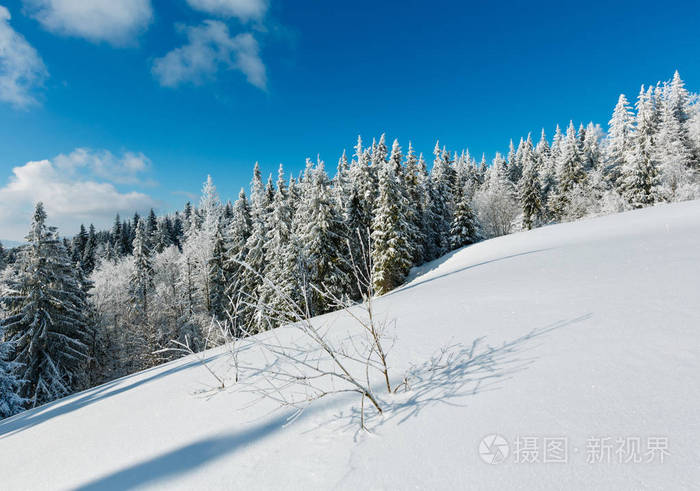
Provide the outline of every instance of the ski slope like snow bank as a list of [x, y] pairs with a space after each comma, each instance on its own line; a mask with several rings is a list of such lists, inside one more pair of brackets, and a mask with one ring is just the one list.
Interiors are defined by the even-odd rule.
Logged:
[[[287, 412], [277, 411], [269, 400], [249, 407], [250, 395], [234, 389], [213, 393], [214, 379], [196, 359], [190, 357], [103, 385], [0, 422], [0, 489], [125, 489], [142, 488], [219, 489], [697, 489], [700, 484], [700, 201], [694, 201], [554, 226], [491, 240], [458, 251], [416, 270], [410, 283], [376, 301], [381, 316], [396, 320], [396, 343], [390, 355], [395, 383], [410, 368], [411, 391], [394, 396], [382, 395], [386, 415], [370, 417], [371, 435], [357, 431], [357, 397], [338, 397], [313, 406], [296, 421], [286, 425]], [[214, 350], [205, 354], [212, 367], [223, 372], [230, 366], [224, 353]], [[345, 315], [331, 314], [325, 318], [339, 333], [353, 328]]]

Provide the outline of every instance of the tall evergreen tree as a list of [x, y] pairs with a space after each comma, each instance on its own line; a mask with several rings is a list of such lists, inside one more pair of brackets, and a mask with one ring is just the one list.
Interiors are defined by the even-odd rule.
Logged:
[[133, 259], [134, 267], [131, 279], [130, 294], [135, 307], [145, 321], [148, 319], [149, 309], [149, 300], [153, 292], [154, 287], [153, 276], [154, 273], [151, 261], [151, 252], [148, 248], [146, 234], [146, 226], [143, 220], [139, 220], [136, 227], [136, 233], [133, 244]]
[[523, 168], [523, 175], [519, 182], [518, 191], [521, 206], [523, 225], [529, 231], [541, 216], [543, 211], [542, 194], [538, 169], [538, 164], [529, 134], [526, 146], [524, 146], [521, 160]]
[[456, 249], [478, 242], [481, 238], [480, 228], [475, 214], [471, 205], [472, 197], [467, 193], [463, 193], [455, 208], [453, 220], [451, 225], [450, 238], [451, 248]]
[[73, 262], [83, 261], [82, 260], [88, 240], [88, 234], [83, 224], [80, 225], [79, 233], [73, 238], [71, 246], [72, 258]]
[[659, 162], [664, 178], [667, 194], [673, 199], [683, 195], [684, 188], [696, 180], [697, 162], [688, 135], [688, 95], [676, 71], [673, 81], [669, 84], [665, 84], [659, 98], [660, 110], [660, 118], [658, 132], [656, 136], [656, 156]]
[[405, 183], [406, 195], [408, 199], [408, 209], [409, 219], [411, 223], [411, 235], [410, 239], [413, 251], [413, 264], [421, 264], [425, 261], [424, 226], [425, 203], [423, 198], [424, 194], [424, 176], [427, 181], [427, 174], [422, 176], [420, 167], [413, 148], [410, 141], [405, 160]]
[[432, 203], [433, 236], [432, 239], [437, 256], [443, 255], [450, 250], [449, 238], [454, 204], [453, 193], [455, 178], [455, 173], [452, 167], [449, 153], [440, 149], [438, 141], [434, 150], [434, 154], [435, 158], [433, 167], [430, 174], [432, 195], [431, 197]]
[[611, 184], [616, 186], [622, 169], [625, 164], [626, 153], [629, 148], [633, 132], [633, 128], [634, 120], [632, 111], [624, 94], [620, 94], [617, 104], [614, 109], [609, 125], [605, 155], [605, 163], [606, 167], [604, 172]]
[[297, 280], [298, 272], [298, 257], [296, 253], [297, 245], [292, 234], [292, 217], [288, 193], [284, 177], [283, 166], [279, 165], [278, 178], [271, 212], [268, 218], [268, 226], [265, 247], [266, 263], [264, 269], [264, 276], [270, 281], [263, 284], [261, 290], [261, 302], [275, 313], [273, 321], [286, 319], [286, 314], [289, 306], [288, 300], [299, 301]]
[[557, 166], [557, 190], [554, 199], [554, 213], [557, 218], [561, 218], [566, 214], [568, 205], [569, 205], [572, 191], [575, 187], [583, 185], [586, 177], [582, 159], [578, 146], [575, 129], [572, 122], [569, 123], [566, 135], [562, 143]]
[[225, 243], [221, 229], [217, 226], [211, 257], [208, 264], [209, 284], [210, 285], [209, 292], [210, 297], [209, 302], [210, 314], [215, 318], [224, 321], [227, 303], [226, 298], [227, 279], [226, 276], [226, 250]]
[[400, 149], [397, 142], [392, 152], [393, 161], [379, 169], [379, 194], [375, 211], [372, 238], [372, 260], [374, 268], [372, 281], [376, 292], [381, 295], [400, 285], [405, 278], [412, 264], [413, 253], [411, 241], [412, 235], [410, 217], [408, 211], [408, 199], [403, 188], [403, 180], [396, 173], [397, 166], [391, 164], [398, 162], [399, 172], [401, 158]]
[[637, 113], [636, 118], [636, 126], [621, 174], [621, 189], [623, 197], [634, 208], [639, 208], [651, 205], [662, 200], [662, 194], [659, 167], [655, 153], [655, 142], [656, 130], [654, 122], [654, 104], [651, 91], [646, 91], [642, 85], [636, 104]]
[[243, 265], [247, 258], [247, 244], [252, 232], [252, 223], [250, 207], [245, 191], [241, 189], [238, 198], [233, 206], [233, 215], [226, 236], [226, 261], [225, 266], [228, 283], [226, 291], [227, 302], [226, 309], [233, 323], [231, 327], [233, 334], [237, 336], [241, 335], [241, 328], [246, 329], [250, 310], [247, 295], [245, 269]]
[[76, 278], [75, 270], [65, 249], [58, 237], [55, 228], [46, 226], [46, 214], [42, 204], [38, 203], [35, 210], [30, 231], [26, 238], [28, 243], [20, 255], [15, 275], [9, 281], [9, 292], [3, 299], [9, 315], [1, 322], [5, 335], [14, 345], [14, 362], [20, 364], [19, 377], [25, 381], [21, 393], [31, 407], [65, 396], [86, 385], [85, 369], [88, 359], [88, 347], [86, 343], [90, 329], [84, 292]]
[[324, 289], [333, 295], [341, 297], [347, 293], [349, 282], [346, 268], [347, 246], [343, 231], [342, 217], [334, 205], [329, 187], [330, 183], [322, 161], [315, 168], [307, 172], [295, 221], [296, 226], [295, 233], [302, 248], [300, 262], [302, 269], [303, 281], [308, 285], [304, 294], [310, 299], [309, 307], [313, 316], [323, 313], [331, 306], [327, 297], [315, 289]]
[[[266, 262], [265, 253], [265, 245], [267, 233], [267, 199], [264, 185], [261, 176], [259, 165], [256, 162], [251, 187], [251, 230], [246, 245], [246, 257], [245, 261], [247, 266], [243, 271], [243, 288], [242, 292], [245, 296], [245, 301], [251, 305], [255, 305], [260, 299], [262, 279]], [[249, 322], [253, 322], [252, 330], [264, 328], [264, 319], [259, 317], [255, 319], [248, 319]]]
[[[350, 172], [350, 176], [352, 187], [350, 208], [348, 212], [348, 224], [351, 233], [351, 237], [354, 238], [358, 231], [364, 237], [368, 231], [371, 231], [374, 210], [377, 196], [376, 175], [370, 165], [371, 157], [362, 147], [362, 141], [359, 136], [355, 151], [354, 158], [351, 165]], [[380, 159], [377, 154], [377, 161]]]
[[89, 275], [94, 269], [96, 264], [97, 246], [97, 231], [92, 223], [89, 228], [89, 232], [87, 238], [80, 262], [82, 268], [85, 273]]

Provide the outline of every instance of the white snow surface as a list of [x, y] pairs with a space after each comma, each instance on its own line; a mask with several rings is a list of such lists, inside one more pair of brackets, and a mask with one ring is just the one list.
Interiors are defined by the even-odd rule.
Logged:
[[[519, 489], [699, 489], [700, 478], [700, 200], [547, 227], [490, 240], [460, 250], [415, 270], [407, 285], [377, 300], [380, 315], [396, 321], [396, 342], [389, 356], [395, 384], [411, 365], [421, 366], [448, 344], [452, 357], [435, 370], [417, 369], [410, 392], [387, 397], [378, 381], [376, 389], [386, 408], [384, 416], [369, 415], [370, 433], [357, 431], [358, 396], [327, 398], [287, 425], [288, 411], [275, 410], [271, 400], [248, 406], [251, 396], [231, 386], [223, 391], [209, 391], [216, 382], [196, 358], [189, 357], [102, 385], [0, 422], [0, 489]], [[649, 437], [661, 437], [669, 446], [665, 461], [618, 463], [615, 440], [640, 437], [643, 452]], [[481, 439], [498, 433], [509, 443], [510, 455], [501, 464], [486, 464], [478, 452]], [[564, 463], [543, 463], [544, 437], [567, 438], [568, 457]], [[516, 439], [533, 436], [540, 449], [533, 463], [516, 462]], [[613, 446], [609, 460], [588, 464], [591, 438], [609, 438]], [[340, 334], [353, 328], [346, 315], [335, 313], [321, 318]], [[213, 369], [225, 372], [230, 360], [219, 349], [205, 353]], [[470, 359], [468, 352], [475, 339], [486, 337]], [[252, 348], [242, 358], [258, 356]], [[482, 356], [488, 344], [496, 350]]]

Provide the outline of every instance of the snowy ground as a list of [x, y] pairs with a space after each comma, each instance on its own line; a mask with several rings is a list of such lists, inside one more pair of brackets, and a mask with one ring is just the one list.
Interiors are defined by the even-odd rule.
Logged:
[[[384, 417], [372, 417], [373, 434], [357, 432], [357, 397], [328, 399], [285, 427], [286, 412], [269, 413], [270, 403], [243, 408], [249, 397], [232, 389], [212, 395], [204, 391], [215, 382], [197, 360], [187, 358], [101, 386], [0, 422], [0, 489], [126, 489], [137, 488], [320, 489], [698, 489], [700, 474], [700, 200], [549, 227], [488, 241], [456, 252], [417, 271], [409, 284], [377, 301], [380, 312], [396, 321], [397, 342], [390, 356], [396, 380], [409, 365], [427, 362], [447, 344], [452, 357], [436, 370], [418, 369], [411, 392], [383, 400], [389, 408]], [[510, 453], [501, 464], [485, 463], [495, 455], [479, 443], [488, 435], [500, 434]], [[207, 358], [221, 371], [229, 364], [221, 353], [209, 352]], [[348, 320], [335, 314], [325, 318], [341, 331]], [[471, 358], [467, 355], [475, 339], [487, 337]], [[564, 457], [556, 445], [564, 444], [569, 453]], [[486, 343], [497, 348], [484, 356]]]

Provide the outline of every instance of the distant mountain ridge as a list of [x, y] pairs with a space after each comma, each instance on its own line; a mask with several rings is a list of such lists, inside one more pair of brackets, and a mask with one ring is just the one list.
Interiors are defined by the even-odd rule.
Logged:
[[12, 248], [17, 247], [23, 244], [23, 242], [11, 240], [0, 239], [0, 243], [2, 244], [4, 248], [8, 249]]

